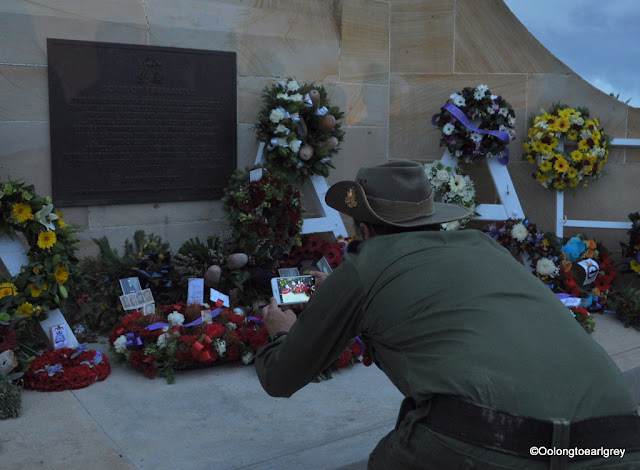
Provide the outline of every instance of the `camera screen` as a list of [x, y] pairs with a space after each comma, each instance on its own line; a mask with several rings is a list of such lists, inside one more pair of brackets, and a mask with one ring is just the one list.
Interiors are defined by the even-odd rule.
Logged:
[[289, 277], [277, 278], [277, 286], [281, 299], [281, 303], [285, 304], [292, 303], [300, 303], [307, 302], [311, 296], [314, 279], [312, 276], [297, 276], [295, 277]]

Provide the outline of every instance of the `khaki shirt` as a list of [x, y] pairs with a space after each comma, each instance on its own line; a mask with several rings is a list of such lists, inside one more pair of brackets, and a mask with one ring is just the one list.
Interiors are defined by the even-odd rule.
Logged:
[[287, 335], [260, 349], [256, 358], [256, 369], [262, 385], [270, 395], [288, 397], [312, 380], [333, 362], [355, 336], [360, 336], [371, 350], [376, 363], [402, 393], [420, 403], [437, 394], [455, 395], [505, 411], [540, 418], [563, 418], [575, 420], [595, 416], [636, 413], [636, 406], [622, 374], [607, 354], [577, 323], [571, 313], [541, 281], [488, 236], [475, 229], [455, 232], [414, 232], [375, 237], [361, 244], [357, 255], [347, 255], [344, 261], [317, 290]]

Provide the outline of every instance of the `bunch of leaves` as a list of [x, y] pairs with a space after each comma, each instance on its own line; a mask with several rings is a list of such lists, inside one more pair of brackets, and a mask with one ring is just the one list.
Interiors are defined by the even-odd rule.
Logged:
[[616, 316], [621, 320], [626, 327], [632, 327], [640, 331], [640, 289], [635, 287], [631, 283], [622, 289], [615, 289], [610, 292], [608, 296], [608, 305], [610, 309], [615, 311]]
[[6, 374], [0, 373], [0, 419], [15, 418], [19, 416], [22, 403], [21, 396], [21, 391], [19, 387], [12, 382]]

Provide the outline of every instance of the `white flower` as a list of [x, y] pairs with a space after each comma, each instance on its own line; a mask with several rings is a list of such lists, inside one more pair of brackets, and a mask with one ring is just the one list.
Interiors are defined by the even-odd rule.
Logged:
[[448, 123], [444, 125], [442, 131], [445, 135], [451, 135], [455, 128], [454, 124]]
[[124, 353], [127, 349], [126, 347], [127, 339], [125, 335], [121, 335], [115, 340], [113, 344], [114, 348], [117, 353]]
[[243, 315], [244, 317], [244, 312], [242, 308], [237, 307], [233, 309], [233, 313], [237, 315]]
[[455, 153], [455, 157], [459, 157], [462, 156], [462, 151], [460, 150], [456, 150]]
[[226, 350], [226, 342], [223, 340], [217, 339], [215, 342], [215, 348], [219, 355], [221, 356], [225, 354]]
[[494, 114], [495, 114], [495, 110], [490, 106], [486, 108], [486, 112], [491, 115]]
[[451, 97], [449, 97], [452, 101], [456, 101], [455, 100], [462, 97], [460, 94], [456, 93], [455, 93], [449, 96]]
[[576, 124], [581, 126], [584, 125], [584, 120], [582, 117], [578, 117], [576, 118], [571, 120], [571, 124]]
[[237, 325], [236, 324], [232, 322], [228, 322], [226, 325], [229, 329], [233, 330], [237, 329]]
[[278, 108], [272, 110], [270, 114], [270, 121], [274, 123], [278, 123], [284, 118], [285, 114], [285, 112], [283, 108], [278, 107]]
[[456, 194], [460, 194], [461, 193], [465, 190], [466, 186], [466, 182], [464, 176], [455, 174], [450, 180], [449, 183], [452, 192]]
[[451, 231], [456, 230], [460, 228], [460, 222], [456, 220], [456, 221], [449, 222], [441, 224], [442, 228], [446, 231]]
[[514, 126], [515, 122], [515, 117], [511, 116], [509, 116], [507, 120], [509, 126]]
[[491, 100], [496, 100], [498, 97], [498, 95], [493, 94], [491, 95], [490, 96]]
[[461, 95], [457, 95], [455, 99], [454, 100], [454, 104], [457, 106], [464, 106], [466, 105], [466, 101], [465, 100]]
[[555, 265], [553, 261], [547, 258], [543, 258], [538, 261], [536, 267], [536, 272], [543, 276], [550, 276], [555, 277], [559, 272], [559, 268]]
[[512, 237], [518, 241], [518, 242], [522, 242], [526, 239], [528, 235], [528, 231], [526, 227], [522, 223], [518, 223], [512, 228], [511, 233]]
[[251, 351], [247, 351], [242, 357], [242, 362], [244, 365], [248, 365], [249, 364], [253, 361], [254, 357], [254, 355]]
[[449, 171], [448, 173], [446, 169], [441, 169], [436, 172], [436, 179], [442, 182], [446, 182], [449, 180], [450, 176]]
[[283, 147], [289, 147], [289, 144], [286, 138], [278, 138], [277, 141], [277, 145]]
[[[486, 93], [488, 90], [488, 86], [483, 84], [484, 85], [480, 85], [475, 89], [478, 91], [483, 91], [481, 92]], [[494, 96], [493, 94], [492, 96]], [[493, 97], [492, 99], [494, 99]]]
[[589, 130], [585, 129], [581, 131], [580, 134], [581, 139], [585, 140], [590, 138], [592, 135], [592, 134]]
[[299, 85], [296, 80], [292, 80], [287, 83], [287, 90], [290, 91], [295, 91], [299, 89]]
[[546, 129], [548, 128], [548, 124], [547, 121], [542, 121], [542, 120], [540, 121], [533, 126], [536, 127], [540, 127], [542, 129]]
[[506, 108], [500, 108], [498, 113], [505, 117], [508, 115], [508, 109]]
[[285, 135], [289, 134], [290, 130], [285, 126], [282, 124], [280, 124], [276, 127], [275, 132], [277, 134], [285, 134]]
[[482, 141], [483, 137], [482, 134], [481, 134], [474, 132], [470, 135], [471, 140], [477, 143]]
[[83, 325], [81, 324], [76, 324], [73, 328], [73, 332], [77, 335], [79, 335], [85, 332], [85, 329]]
[[474, 91], [474, 97], [477, 101], [478, 100], [482, 99], [485, 95], [486, 94], [485, 91], [479, 89], [479, 88]]
[[183, 314], [180, 313], [176, 311], [172, 312], [174, 313], [169, 314], [167, 318], [170, 324], [174, 326], [178, 326], [183, 324], [185, 319]]
[[302, 141], [300, 140], [292, 140], [289, 144], [290, 147], [293, 152], [296, 153], [298, 152], [302, 143]]
[[290, 100], [290, 98], [288, 94], [286, 93], [278, 93], [276, 96], [277, 100], [278, 99]]
[[293, 95], [289, 98], [293, 101], [300, 102], [303, 100], [303, 96], [301, 94], [297, 93]]
[[53, 209], [53, 204], [49, 204], [42, 207], [43, 208], [34, 214], [35, 220], [42, 224], [49, 230], [54, 231], [55, 227], [52, 221], [58, 219], [58, 216], [54, 213], [52, 213]]
[[290, 115], [291, 119], [295, 122], [298, 122], [300, 120], [299, 113], [297, 112]]
[[167, 333], [160, 335], [157, 340], [157, 344], [158, 348], [162, 349], [166, 347], [167, 344], [170, 337]]

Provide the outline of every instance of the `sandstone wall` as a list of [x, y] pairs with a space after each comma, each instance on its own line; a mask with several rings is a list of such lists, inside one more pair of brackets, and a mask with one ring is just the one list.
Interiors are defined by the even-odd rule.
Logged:
[[[429, 122], [450, 94], [466, 86], [488, 85], [492, 91], [504, 96], [516, 109], [518, 139], [510, 144], [512, 159], [509, 169], [526, 214], [544, 230], [554, 229], [555, 196], [530, 178], [531, 166], [519, 160], [528, 115], [559, 100], [573, 106], [587, 106], [600, 120], [608, 134], [618, 138], [640, 138], [640, 110], [626, 106], [589, 85], [540, 45], [500, 0], [44, 0], [37, 3], [24, 0], [3, 0], [0, 4], [0, 179], [21, 178], [34, 183], [39, 194], [51, 194], [46, 49], [46, 37], [230, 51], [237, 52], [238, 82], [238, 166], [251, 165], [258, 147], [250, 127], [256, 122], [262, 89], [277, 79], [291, 75], [300, 81], [322, 83], [328, 90], [331, 101], [345, 111], [345, 138], [328, 183], [353, 177], [358, 167], [400, 158], [427, 161], [440, 158], [439, 133]], [[107, 236], [117, 248], [139, 228], [166, 238], [175, 251], [184, 240], [197, 235], [203, 238], [224, 228], [224, 215], [219, 201], [62, 208], [67, 220], [82, 225], [83, 253], [92, 253], [91, 237]], [[564, 205], [570, 218], [625, 221], [627, 213], [639, 210], [640, 149], [616, 148], [605, 168], [609, 175], [573, 196], [568, 194]], [[480, 189], [481, 202], [494, 202], [495, 194], [487, 170], [478, 164], [469, 170]], [[587, 230], [615, 249], [625, 237], [624, 231]]]

